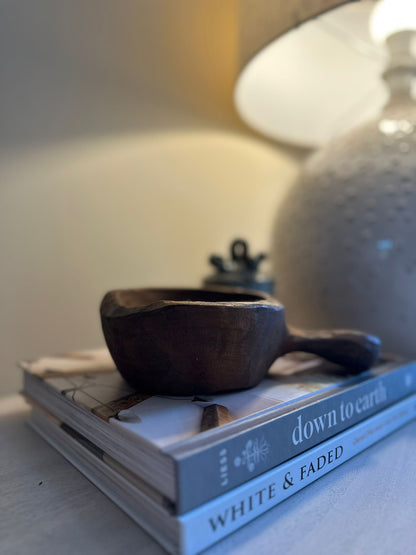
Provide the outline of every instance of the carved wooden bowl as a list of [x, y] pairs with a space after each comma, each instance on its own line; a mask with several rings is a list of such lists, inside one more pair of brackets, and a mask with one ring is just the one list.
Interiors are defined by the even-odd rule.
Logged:
[[275, 299], [266, 294], [241, 291], [182, 289], [130, 289], [110, 291], [103, 298], [100, 309], [103, 331], [110, 352], [119, 371], [126, 380], [139, 391], [154, 394], [179, 395], [209, 394], [253, 387], [265, 377], [270, 366], [277, 357], [291, 351], [308, 351], [348, 366], [349, 371], [360, 371], [372, 365], [379, 356], [380, 343], [377, 338], [353, 331], [323, 332], [309, 334], [288, 332], [285, 321], [284, 307]]

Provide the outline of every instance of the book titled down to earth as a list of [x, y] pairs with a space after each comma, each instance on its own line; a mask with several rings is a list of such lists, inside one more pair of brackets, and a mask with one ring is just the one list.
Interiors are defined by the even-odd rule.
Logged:
[[345, 369], [314, 356], [295, 353], [278, 359], [260, 384], [249, 390], [212, 396], [176, 397], [151, 396], [133, 390], [121, 378], [105, 348], [20, 363], [24, 371], [24, 393], [33, 407], [32, 426], [172, 553], [196, 553], [222, 538], [356, 454], [416, 416], [416, 362], [393, 359], [386, 360], [357, 376], [345, 376]]

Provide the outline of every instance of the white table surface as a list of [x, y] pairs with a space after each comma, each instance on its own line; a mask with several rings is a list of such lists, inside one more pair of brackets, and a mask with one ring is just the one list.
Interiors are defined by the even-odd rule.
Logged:
[[[413, 422], [328, 474], [207, 551], [208, 555], [237, 554], [257, 555], [268, 554], [303, 555], [307, 554], [416, 555], [416, 422]], [[19, 397], [0, 400], [0, 554], [5, 555], [41, 555], [57, 554], [98, 555], [141, 554], [163, 555], [165, 551], [147, 534], [58, 453], [25, 424], [29, 409]]]

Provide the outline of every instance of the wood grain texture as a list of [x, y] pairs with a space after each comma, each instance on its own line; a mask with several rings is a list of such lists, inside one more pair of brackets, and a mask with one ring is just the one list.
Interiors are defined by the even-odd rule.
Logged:
[[[416, 511], [416, 459], [414, 455], [416, 447], [416, 422], [406, 426], [320, 479], [207, 551], [206, 555], [269, 555], [278, 551], [287, 555], [317, 554], [322, 555], [413, 555], [416, 538], [414, 519]], [[108, 555], [134, 553], [142, 555], [163, 555], [164, 550], [45, 442], [24, 424], [28, 411], [17, 398], [0, 402], [0, 439], [2, 450], [0, 469], [0, 515], [0, 552], [9, 555], [43, 555], [51, 553], [62, 555]]]
[[228, 292], [178, 289], [138, 289], [111, 291], [103, 299], [100, 310], [103, 330], [107, 345], [117, 367], [127, 382], [141, 392], [170, 395], [188, 395], [209, 394], [251, 387], [259, 383], [278, 354], [278, 349], [286, 334], [283, 307], [276, 301], [270, 301], [268, 296]]
[[264, 293], [228, 288], [207, 290], [189, 289], [135, 289], [110, 291], [104, 296], [100, 308], [101, 321], [106, 343], [118, 369], [127, 382], [141, 393], [169, 395], [190, 395], [211, 394], [254, 387], [262, 380], [277, 357], [288, 352], [301, 350], [319, 355], [347, 367], [347, 372], [359, 372], [370, 367], [379, 358], [380, 344], [378, 338], [354, 331], [333, 331], [302, 333], [289, 333], [286, 326], [284, 308], [276, 299]]
[[379, 359], [381, 348], [381, 342], [377, 337], [352, 330], [338, 330], [310, 331], [296, 330], [296, 332], [288, 334], [282, 348], [282, 352], [289, 352], [298, 351], [312, 353], [338, 364], [347, 366], [350, 373], [354, 374], [359, 373], [371, 367]]

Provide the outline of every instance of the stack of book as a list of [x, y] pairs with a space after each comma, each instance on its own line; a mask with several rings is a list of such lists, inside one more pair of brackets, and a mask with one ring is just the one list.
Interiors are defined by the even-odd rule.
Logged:
[[32, 406], [30, 424], [50, 443], [171, 553], [195, 554], [218, 541], [406, 423], [416, 416], [416, 363], [392, 358], [357, 376], [346, 376], [344, 369], [310, 355], [293, 354], [278, 359], [265, 379], [254, 389], [221, 395], [174, 398], [145, 395], [131, 389], [116, 370], [105, 349], [79, 352], [22, 363], [24, 371], [24, 393]]

